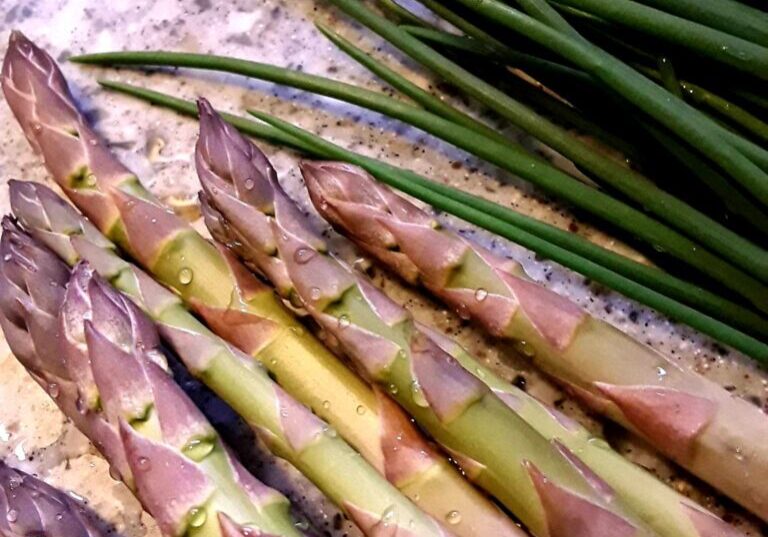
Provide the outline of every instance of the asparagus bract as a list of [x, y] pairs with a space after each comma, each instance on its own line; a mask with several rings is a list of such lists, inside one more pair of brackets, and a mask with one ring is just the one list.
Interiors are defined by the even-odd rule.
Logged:
[[89, 518], [85, 506], [68, 494], [49, 485], [37, 478], [0, 462], [0, 534], [4, 537], [25, 537], [33, 535], [43, 537], [105, 537], [106, 533], [100, 530]]
[[533, 283], [518, 263], [497, 256], [451, 231], [441, 228], [432, 217], [379, 183], [361, 169], [345, 164], [328, 163], [312, 165], [305, 177], [313, 202], [324, 217], [361, 247], [411, 283], [421, 283], [467, 318], [473, 318], [494, 336], [516, 341], [523, 353], [595, 409], [645, 437], [662, 452], [763, 518], [768, 517], [768, 492], [761, 484], [768, 475], [768, 419], [756, 408], [699, 375], [682, 369], [659, 353], [629, 337], [607, 323], [590, 316], [572, 302]]
[[[374, 537], [385, 527], [403, 537], [415, 536], [440, 537], [448, 535], [436, 522], [421, 511], [387, 481], [337, 434], [272, 381], [264, 368], [217, 337], [184, 307], [179, 297], [158, 284], [139, 268], [120, 258], [114, 251], [114, 246], [68, 204], [46, 186], [30, 182], [10, 181], [11, 208], [30, 234], [53, 249], [70, 264], [84, 258], [104, 278], [131, 298], [156, 324], [162, 337], [173, 349], [192, 375], [202, 380], [237, 411], [277, 455], [289, 461], [349, 515], [367, 535]], [[407, 475], [408, 468], [420, 465], [421, 455], [408, 449], [394, 449], [399, 465], [389, 468], [392, 476]]]
[[[499, 535], [514, 535], [517, 531], [489, 500], [467, 482], [450, 462], [427, 443], [405, 414], [384, 395], [373, 390], [306, 331], [273, 292], [231, 256], [219, 250], [172, 213], [166, 210], [116, 158], [93, 132], [77, 109], [62, 74], [52, 59], [22, 35], [14, 33], [4, 62], [2, 83], [6, 98], [33, 147], [41, 152], [52, 177], [99, 230], [133, 256], [154, 278], [173, 290], [217, 334], [262, 363], [285, 390], [327, 422], [373, 466], [428, 513], [443, 521], [459, 505], [467, 512], [453, 529], [465, 536], [495, 520]], [[50, 239], [65, 243], [68, 232], [59, 230], [61, 236]]]
[[111, 465], [113, 474], [131, 488], [166, 536], [173, 537], [189, 534], [204, 537], [230, 537], [236, 531], [266, 536], [300, 537], [290, 517], [288, 500], [250, 475], [232, 456], [207, 420], [170, 376], [156, 330], [140, 310], [93, 273], [87, 263], [79, 264], [72, 273], [59, 259], [6, 219], [0, 246], [0, 323], [14, 354], [69, 418], [89, 437]]
[[297, 299], [321, 326], [336, 338], [363, 375], [389, 392], [436, 439], [452, 454], [469, 476], [508, 507], [536, 535], [652, 535], [621, 506], [621, 501], [600, 479], [590, 473], [572, 452], [558, 442], [549, 443], [440, 347], [416, 325], [410, 315], [363, 278], [328, 253], [323, 240], [277, 182], [276, 173], [264, 155], [202, 101], [200, 108], [201, 134], [195, 157], [203, 189], [202, 200], [205, 220], [213, 235], [274, 283], [283, 297]]

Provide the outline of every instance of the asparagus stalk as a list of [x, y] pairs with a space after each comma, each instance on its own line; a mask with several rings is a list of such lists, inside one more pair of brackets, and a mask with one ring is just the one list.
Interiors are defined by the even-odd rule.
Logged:
[[[242, 132], [255, 137], [299, 150], [318, 158], [343, 160], [361, 166], [381, 181], [450, 213], [507, 238], [677, 320], [681, 321], [761, 361], [768, 360], [768, 346], [709, 316], [715, 317], [756, 334], [766, 333], [766, 323], [764, 319], [740, 306], [655, 268], [646, 266], [598, 246], [585, 239], [483, 199], [435, 182], [414, 173], [344, 149], [319, 137], [267, 114], [257, 113], [262, 120], [272, 124], [259, 123], [231, 114], [222, 113], [223, 118]], [[176, 98], [159, 92], [116, 82], [100, 81], [103, 86], [197, 118], [197, 108], [194, 102]], [[702, 311], [695, 310], [680, 302], [689, 303]]]
[[[34, 148], [39, 149], [55, 181], [103, 234], [129, 253], [158, 281], [177, 292], [186, 305], [202, 318], [215, 333], [265, 365], [281, 387], [336, 429], [367, 461], [391, 480], [393, 484], [437, 520], [445, 520], [459, 505], [465, 513], [453, 529], [455, 533], [467, 536], [493, 523], [500, 535], [515, 535], [516, 529], [495, 505], [463, 478], [444, 456], [430, 446], [405, 415], [388, 397], [374, 390], [329, 351], [302, 326], [269, 287], [265, 286], [233, 258], [215, 247], [173, 214], [167, 211], [111, 153], [78, 112], [62, 75], [50, 57], [19, 34], [14, 34], [5, 67], [3, 85], [12, 108]], [[419, 453], [418, 464], [401, 464], [401, 452]]]
[[[325, 242], [278, 184], [274, 169], [261, 151], [222, 119], [203, 101], [200, 106], [201, 135], [196, 149], [197, 170], [203, 187], [201, 198], [206, 224], [214, 237], [226, 245], [250, 266], [265, 276], [285, 299], [299, 300], [314, 319], [339, 341], [352, 361], [373, 382], [390, 391], [394, 398], [453, 455], [467, 474], [509, 508], [537, 536], [554, 536], [575, 524], [584, 535], [650, 535], [612, 493], [603, 495], [598, 484], [583, 477], [581, 464], [572, 453], [544, 439], [485, 386], [466, 371], [417, 326], [407, 312], [327, 252]], [[301, 168], [306, 178], [313, 170], [307, 163]], [[605, 525], [585, 523], [591, 518], [603, 520]]]
[[516, 341], [526, 355], [598, 411], [647, 438], [660, 451], [765, 519], [768, 515], [768, 497], [760, 476], [768, 477], [768, 419], [758, 409], [702, 377], [681, 368], [661, 354], [623, 334], [605, 322], [591, 317], [570, 301], [531, 282], [520, 265], [500, 258], [449, 230], [441, 229], [433, 219], [409, 202], [397, 196], [360, 169], [344, 164], [316, 164], [305, 177], [313, 202], [323, 216], [371, 254], [413, 284], [418, 281], [457, 310], [461, 316], [473, 318], [494, 336]]
[[7, 537], [26, 537], [32, 535], [58, 537], [106, 537], [106, 533], [97, 527], [92, 521], [84, 505], [69, 495], [28, 474], [0, 462], [0, 515], [0, 535]]
[[254, 535], [296, 537], [301, 534], [290, 519], [288, 499], [251, 476], [232, 456], [207, 420], [170, 377], [157, 333], [149, 320], [133, 305], [96, 276], [87, 264], [79, 264], [72, 273], [59, 259], [6, 219], [0, 246], [2, 261], [0, 267], [0, 323], [14, 354], [63, 411], [85, 433], [110, 462], [114, 474], [132, 489], [166, 536], [196, 535], [202, 537], [227, 537], [250, 531]]
[[[113, 245], [73, 208], [47, 187], [36, 183], [11, 181], [9, 185], [12, 209], [24, 227], [32, 236], [52, 249], [67, 263], [72, 264], [82, 259], [88, 262], [99, 275], [130, 297], [156, 324], [161, 335], [193, 375], [203, 381], [237, 411], [275, 453], [290, 462], [354, 520], [366, 535], [375, 536], [383, 523], [405, 535], [442, 537], [446, 535], [434, 521], [423, 513], [386, 480], [326, 424], [321, 421], [272, 381], [264, 369], [214, 335], [199, 320], [186, 310], [178, 296], [156, 283], [146, 273], [118, 256]], [[419, 466], [419, 456], [412, 450], [403, 449], [395, 461], [400, 465], [390, 469], [393, 476], [412, 465]]]
[[662, 483], [648, 472], [630, 462], [615, 451], [603, 440], [593, 436], [576, 421], [545, 405], [532, 396], [499, 377], [452, 339], [429, 327], [420, 324], [421, 330], [427, 332], [438, 345], [460, 363], [462, 367], [484, 383], [516, 413], [546, 439], [560, 442], [573, 452], [620, 495], [645, 522], [661, 536], [678, 537], [707, 537], [713, 535], [736, 537], [744, 534], [727, 523]]

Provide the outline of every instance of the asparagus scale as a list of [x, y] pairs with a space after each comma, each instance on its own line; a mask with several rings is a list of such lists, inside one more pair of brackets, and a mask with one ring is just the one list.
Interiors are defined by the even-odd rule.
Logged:
[[175, 537], [186, 534], [213, 537], [233, 535], [231, 529], [266, 537], [297, 537], [301, 534], [290, 518], [288, 499], [255, 479], [236, 461], [203, 415], [171, 378], [156, 330], [142, 312], [98, 277], [86, 263], [80, 263], [72, 272], [51, 252], [38, 244], [6, 217], [0, 242], [0, 324], [15, 355], [67, 416], [87, 435], [110, 463], [114, 474], [133, 490], [147, 511], [155, 518], [164, 535]]
[[55, 537], [59, 536], [72, 537], [106, 537], [107, 534], [95, 525], [83, 503], [68, 494], [49, 485], [40, 479], [0, 462], [0, 535], [7, 537], [25, 537], [32, 535]]
[[[584, 464], [562, 444], [548, 442], [508, 407], [419, 328], [407, 312], [329, 253], [325, 242], [279, 185], [274, 169], [260, 150], [202, 102], [200, 108], [201, 133], [195, 156], [203, 190], [201, 197], [205, 220], [213, 236], [224, 243], [274, 284], [284, 298], [297, 298], [315, 320], [338, 340], [349, 357], [369, 380], [385, 389], [449, 452], [471, 478], [507, 506], [536, 535], [552, 537], [570, 532], [580, 535], [653, 535], [599, 479], [584, 478]], [[301, 167], [306, 179], [311, 172], [312, 164]]]
[[494, 336], [515, 341], [524, 354], [596, 410], [647, 438], [657, 449], [765, 519], [768, 515], [768, 497], [759, 476], [768, 477], [768, 419], [756, 408], [699, 375], [686, 371], [659, 353], [629, 337], [606, 323], [590, 316], [572, 302], [533, 283], [518, 263], [500, 257], [440, 226], [431, 216], [378, 182], [360, 168], [340, 163], [314, 164], [305, 176], [311, 199], [324, 218], [385, 265], [411, 283], [420, 283], [467, 318], [472, 318]]
[[[480, 528], [490, 527], [500, 535], [518, 535], [519, 529], [490, 500], [468, 482], [446, 458], [428, 443], [406, 416], [385, 394], [374, 390], [331, 353], [301, 325], [269, 287], [265, 286], [231, 255], [209, 243], [190, 226], [164, 208], [116, 158], [87, 124], [74, 103], [62, 74], [51, 57], [17, 32], [12, 37], [3, 70], [3, 87], [8, 102], [33, 147], [42, 154], [48, 170], [67, 195], [103, 234], [132, 256], [154, 278], [177, 293], [187, 307], [200, 316], [213, 332], [263, 364], [281, 387], [328, 424], [382, 474], [436, 520], [446, 521], [459, 505], [465, 514], [450, 527], [460, 537], [470, 537]], [[417, 454], [416, 460], [404, 464], [402, 453]], [[219, 388], [248, 391], [241, 386], [222, 384]]]

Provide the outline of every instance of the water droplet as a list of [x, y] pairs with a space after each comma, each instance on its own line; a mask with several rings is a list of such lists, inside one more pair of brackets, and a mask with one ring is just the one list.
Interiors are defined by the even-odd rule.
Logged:
[[193, 528], [198, 528], [202, 527], [205, 523], [207, 519], [207, 514], [204, 508], [197, 507], [193, 508], [189, 511], [189, 526]]
[[3, 258], [4, 261], [7, 262], [11, 261], [12, 257], [12, 255], [10, 254], [6, 254]]
[[475, 371], [477, 377], [481, 379], [484, 379], [486, 376], [486, 372], [483, 368], [479, 367], [477, 367]]
[[322, 407], [327, 410], [328, 409], [330, 409], [331, 405], [330, 401], [326, 400], [322, 402]]
[[55, 519], [58, 521], [59, 521], [63, 520], [64, 516], [63, 513], [58, 513], [55, 515]]
[[304, 328], [300, 326], [291, 326], [289, 330], [295, 335], [299, 337], [303, 336], [305, 332]]
[[84, 183], [85, 185], [89, 187], [94, 187], [97, 183], [96, 175], [91, 172], [90, 172], [85, 176]]
[[149, 458], [142, 456], [143, 457], [139, 457], [137, 461], [138, 467], [141, 471], [147, 471], [150, 469], [151, 465]]
[[453, 510], [446, 514], [445, 520], [451, 525], [456, 525], [460, 523], [462, 519], [461, 513], [457, 510]]
[[350, 326], [350, 320], [348, 315], [344, 314], [342, 314], [338, 319], [338, 326], [340, 329], [344, 329]]
[[416, 405], [420, 407], [425, 408], [429, 406], [428, 402], [425, 397], [422, 389], [420, 383], [415, 379], [411, 384], [411, 393], [414, 401]]
[[43, 128], [41, 124], [39, 123], [34, 123], [33, 122], [32, 127], [33, 132], [38, 133], [42, 132]]
[[396, 522], [395, 506], [391, 505], [385, 509], [381, 516], [381, 521], [384, 527], [389, 526]]
[[658, 366], [656, 369], [657, 376], [660, 381], [664, 380], [668, 373], [666, 369], [662, 366]]
[[18, 488], [22, 485], [22, 479], [14, 476], [9, 481], [9, 489], [12, 491]]
[[366, 413], [366, 409], [363, 405], [359, 405], [358, 407], [357, 405], [356, 411], [358, 415], [363, 415]]
[[305, 247], [297, 249], [294, 253], [294, 258], [295, 262], [301, 265], [305, 264], [312, 260], [317, 254], [315, 250]]
[[308, 530], [310, 526], [308, 522], [306, 521], [299, 521], [295, 523], [295, 527], [300, 531], [304, 531]]
[[312, 287], [310, 290], [310, 296], [311, 300], [315, 301], [319, 300], [319, 299], [321, 295], [321, 290], [317, 287]]
[[255, 182], [254, 180], [249, 178], [245, 180], [244, 184], [244, 188], [248, 191], [252, 190], [255, 186]]
[[487, 297], [488, 295], [488, 291], [482, 288], [478, 288], [475, 292], [474, 296], [477, 301], [480, 302], [484, 301]]
[[193, 273], [191, 269], [185, 267], [180, 270], [178, 275], [179, 281], [182, 285], [187, 285], [191, 283], [193, 279]]
[[15, 509], [9, 509], [7, 513], [6, 518], [9, 523], [13, 523], [17, 521], [19, 512]]
[[734, 456], [737, 461], [742, 462], [745, 460], [745, 456], [741, 447], [738, 447], [734, 449]]
[[59, 385], [56, 383], [50, 383], [48, 386], [48, 393], [53, 399], [57, 399], [59, 397], [60, 391]]
[[327, 426], [325, 427], [324, 427], [323, 431], [325, 435], [331, 438], [336, 438], [338, 434], [336, 430], [333, 427]]
[[394, 384], [390, 384], [389, 387], [389, 393], [393, 395], [397, 395], [399, 391], [398, 387]]
[[212, 452], [215, 447], [215, 440], [208, 438], [193, 438], [182, 448], [182, 452], [188, 457], [193, 460], [199, 462]]

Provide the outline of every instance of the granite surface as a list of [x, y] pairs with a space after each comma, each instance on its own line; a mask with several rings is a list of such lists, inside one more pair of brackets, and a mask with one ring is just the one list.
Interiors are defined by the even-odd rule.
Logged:
[[[121, 158], [165, 201], [192, 222], [200, 217], [194, 198], [198, 187], [192, 161], [196, 122], [99, 89], [95, 79], [105, 77], [146, 85], [187, 98], [205, 95], [220, 109], [238, 113], [247, 107], [263, 109], [315, 131], [345, 146], [375, 156], [511, 206], [616, 249], [636, 255], [625, 246], [574, 218], [564, 207], [552, 203], [520, 181], [412, 128], [334, 101], [238, 77], [195, 72], [155, 72], [149, 77], [142, 73], [91, 68], [64, 63], [70, 53], [135, 48], [159, 48], [235, 55], [292, 67], [392, 93], [390, 89], [336, 50], [312, 26], [315, 19], [331, 21], [342, 33], [428, 89], [445, 91], [455, 103], [478, 113], [471, 104], [453, 98], [449, 87], [429, 77], [377, 38], [348, 22], [324, 2], [307, 0], [182, 0], [109, 0], [0, 0], [0, 55], [11, 29], [19, 29], [58, 58], [81, 104]], [[132, 537], [158, 534], [155, 525], [123, 486], [111, 480], [105, 463], [83, 437], [65, 421], [43, 391], [23, 371], [3, 344], [0, 355], [0, 457], [86, 498], [90, 506], [119, 534]], [[668, 354], [683, 367], [694, 369], [765, 409], [768, 395], [768, 376], [739, 354], [557, 266], [539, 259], [529, 252], [449, 217], [443, 220], [499, 252], [521, 261], [536, 279], [637, 338]], [[752, 518], [615, 427], [594, 419], [534, 370], [509, 347], [493, 342], [418, 291], [408, 289], [373, 267], [375, 281], [416, 315], [455, 335], [511, 381], [560, 408], [603, 435], [631, 459], [652, 470], [676, 488], [725, 516], [753, 536], [762, 531]], [[289, 470], [250, 448], [253, 442], [223, 405], [187, 379], [186, 383], [261, 478], [283, 486], [320, 533], [358, 535], [328, 504], [317, 505], [317, 493], [299, 479], [284, 479]], [[0, 209], [8, 211], [6, 180], [13, 178], [47, 181], [46, 172], [26, 142], [4, 103], [0, 103]], [[307, 206], [296, 166], [298, 155], [262, 143], [290, 193]], [[345, 255], [355, 254], [342, 239], [334, 242]], [[508, 133], [537, 150], [535, 144], [507, 128]]]

